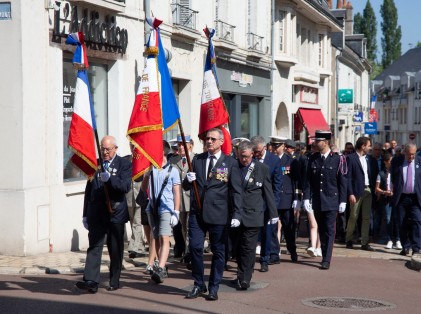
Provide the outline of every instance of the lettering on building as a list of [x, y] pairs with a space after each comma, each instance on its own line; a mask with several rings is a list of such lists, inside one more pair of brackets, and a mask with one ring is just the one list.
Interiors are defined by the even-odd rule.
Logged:
[[[68, 34], [76, 32], [83, 32], [85, 37], [85, 43], [88, 49], [125, 54], [128, 43], [128, 34], [127, 29], [121, 28], [116, 24], [116, 16], [110, 15], [101, 16], [99, 12], [95, 10], [84, 9], [80, 9], [75, 5], [70, 7], [69, 3], [63, 3], [55, 2], [59, 6], [59, 10], [55, 11], [55, 19], [53, 33], [55, 39], [62, 37], [67, 37]], [[79, 12], [81, 11], [81, 16], [79, 19]]]
[[240, 87], [247, 87], [247, 85], [251, 86], [253, 83], [253, 77], [254, 76], [243, 73], [232, 71], [231, 78], [232, 81], [234, 81], [238, 82]]
[[300, 89], [300, 102], [303, 103], [318, 104], [318, 89], [310, 87], [305, 86], [301, 86]]

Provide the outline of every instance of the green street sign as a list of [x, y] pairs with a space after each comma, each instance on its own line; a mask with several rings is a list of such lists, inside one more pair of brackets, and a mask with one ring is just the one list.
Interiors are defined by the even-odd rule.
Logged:
[[351, 89], [339, 89], [338, 92], [338, 103], [353, 103], [353, 90]]

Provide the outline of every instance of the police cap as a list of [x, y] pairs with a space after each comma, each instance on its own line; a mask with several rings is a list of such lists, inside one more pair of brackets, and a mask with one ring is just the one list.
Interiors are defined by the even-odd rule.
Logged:
[[296, 142], [290, 139], [287, 139], [285, 142], [285, 146], [287, 147], [296, 148]]
[[241, 142], [245, 141], [249, 141], [249, 139], [242, 137], [239, 137], [232, 139], [232, 146], [237, 147], [238, 147]]
[[331, 138], [331, 131], [327, 130], [317, 130], [315, 133], [315, 140], [330, 140]]

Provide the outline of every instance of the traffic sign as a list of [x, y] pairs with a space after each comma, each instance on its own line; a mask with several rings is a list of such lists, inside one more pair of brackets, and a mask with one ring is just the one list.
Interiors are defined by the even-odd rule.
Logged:
[[410, 133], [409, 135], [409, 139], [412, 140], [414, 140], [416, 138], [416, 134], [414, 133]]

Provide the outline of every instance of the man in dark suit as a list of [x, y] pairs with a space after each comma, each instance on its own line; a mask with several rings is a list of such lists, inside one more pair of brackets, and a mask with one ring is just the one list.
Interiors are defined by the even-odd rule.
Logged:
[[[398, 158], [392, 165], [391, 173], [393, 185], [393, 204], [398, 208], [400, 219], [400, 237], [403, 248], [400, 255], [408, 255], [412, 246], [412, 255], [420, 254], [421, 248], [421, 206], [420, 202], [421, 198], [421, 156], [416, 155], [417, 148], [415, 144], [410, 143], [405, 146], [404, 157]], [[410, 217], [410, 238], [408, 240], [408, 221]]]
[[247, 141], [241, 142], [238, 149], [239, 157], [238, 155], [243, 192], [243, 206], [241, 212], [241, 223], [239, 233], [240, 240], [237, 255], [237, 284], [239, 289], [244, 290], [249, 289], [255, 262], [255, 251], [259, 229], [265, 225], [277, 224], [279, 219], [278, 216], [268, 167], [264, 164], [252, 158], [253, 154], [252, 148], [254, 147], [252, 138], [251, 143]]
[[[376, 200], [375, 188], [377, 177], [379, 173], [384, 167], [382, 157], [382, 144], [377, 142], [372, 145], [372, 153], [369, 159], [370, 163], [370, 186], [372, 193], [372, 200]], [[384, 214], [382, 209], [381, 202], [377, 202], [373, 201], [372, 204], [372, 215], [373, 219], [372, 228], [372, 232], [374, 237], [380, 237], [379, 231], [380, 233], [381, 222], [383, 219]]]
[[[269, 169], [269, 173], [271, 180], [275, 203], [275, 207], [280, 204], [280, 194], [282, 181], [280, 161], [278, 157], [266, 150], [266, 143], [263, 137], [258, 135], [251, 138], [251, 140], [254, 158], [261, 163], [265, 164]], [[279, 256], [280, 248], [277, 237], [273, 238], [272, 234], [277, 232], [277, 224], [264, 224], [261, 233], [261, 238], [260, 261], [261, 266], [260, 271], [267, 272], [269, 264], [279, 264], [280, 260]], [[269, 211], [265, 211], [265, 216], [267, 222], [270, 218], [269, 215]]]
[[369, 234], [372, 198], [372, 193], [370, 185], [370, 178], [371, 174], [370, 169], [370, 161], [367, 155], [371, 147], [371, 140], [367, 136], [358, 138], [355, 146], [356, 152], [347, 155], [347, 159], [348, 171], [347, 175], [348, 185], [348, 199], [350, 203], [350, 215], [347, 226], [346, 239], [346, 246], [349, 250], [353, 248], [353, 236], [359, 213], [362, 212], [361, 237], [361, 249], [368, 251], [375, 251], [369, 244]]
[[[85, 193], [83, 215], [83, 223], [85, 227], [89, 232], [89, 246], [87, 253], [83, 280], [76, 283], [77, 288], [93, 293], [97, 292], [99, 281], [100, 283], [100, 267], [105, 235], [107, 235], [107, 246], [111, 261], [110, 266], [110, 278], [108, 291], [118, 290], [124, 250], [124, 225], [129, 219], [128, 207], [125, 194], [131, 189], [131, 181], [132, 167], [131, 162], [115, 154], [118, 148], [114, 137], [110, 136], [105, 136], [101, 142], [101, 153], [103, 161], [102, 170], [97, 172], [92, 180], [87, 182]], [[110, 209], [107, 205], [105, 193], [105, 185], [107, 189], [110, 201]]]
[[[304, 186], [303, 197], [304, 208], [308, 211], [313, 210], [316, 218], [321, 245], [322, 253], [322, 258], [321, 269], [329, 269], [331, 260], [335, 234], [336, 219], [338, 211], [341, 213], [345, 212], [347, 193], [347, 182], [342, 165], [341, 156], [330, 151], [329, 144], [331, 137], [331, 131], [316, 131], [315, 138], [319, 152], [312, 154], [309, 158], [307, 170], [307, 180], [303, 181]], [[312, 204], [310, 205], [310, 199], [312, 199]]]
[[[291, 140], [286, 139], [279, 148], [275, 144], [280, 141], [280, 138], [275, 137], [271, 137], [271, 143], [274, 151], [278, 156], [280, 160], [281, 172], [282, 181], [278, 207], [278, 213], [280, 218], [287, 247], [292, 262], [297, 262], [298, 256], [296, 252], [295, 231], [296, 227], [295, 218], [295, 211], [300, 210], [300, 203], [299, 199], [301, 192], [299, 189], [299, 164], [298, 159], [293, 157], [286, 149], [282, 151], [282, 146], [295, 147], [295, 142]], [[272, 238], [277, 238], [277, 234], [273, 231]], [[289, 152], [293, 152], [292, 148]]]
[[215, 128], [208, 131], [206, 137], [206, 152], [195, 156], [193, 160], [193, 172], [188, 172], [183, 182], [183, 189], [189, 190], [194, 180], [196, 182], [201, 203], [200, 207], [196, 201], [195, 197], [191, 197], [191, 204], [189, 222], [189, 242], [191, 258], [192, 274], [195, 283], [192, 291], [187, 294], [186, 298], [196, 298], [207, 291], [204, 279], [203, 249], [206, 232], [209, 232], [210, 245], [213, 254], [209, 282], [209, 293], [205, 299], [210, 300], [217, 300], [219, 285], [224, 271], [225, 257], [226, 228], [231, 210], [232, 214], [231, 227], [239, 227], [240, 213], [242, 202], [242, 193], [238, 162], [233, 158], [222, 153], [221, 146], [224, 140], [223, 134], [220, 129]]

